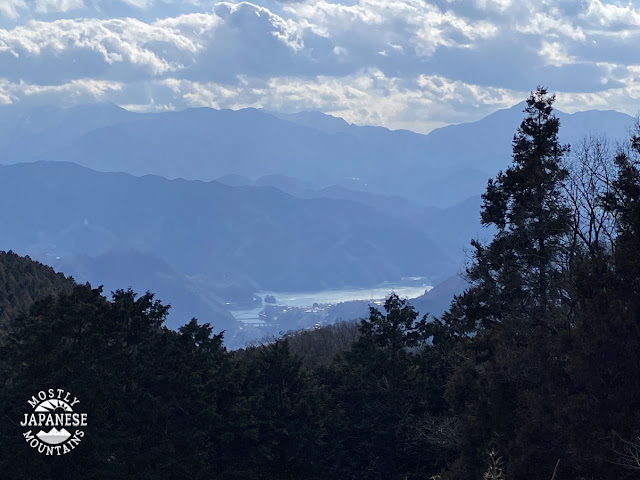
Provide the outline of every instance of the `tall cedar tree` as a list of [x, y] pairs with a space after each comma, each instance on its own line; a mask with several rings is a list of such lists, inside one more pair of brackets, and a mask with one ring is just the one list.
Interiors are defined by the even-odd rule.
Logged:
[[485, 246], [474, 239], [474, 264], [466, 271], [473, 286], [468, 294], [457, 304], [458, 326], [463, 332], [475, 332], [477, 328], [486, 328], [502, 322], [504, 314], [517, 305], [521, 311], [533, 317], [538, 321], [543, 321], [546, 307], [562, 299], [562, 291], [557, 281], [560, 269], [559, 260], [565, 239], [570, 229], [570, 211], [562, 197], [562, 184], [568, 174], [561, 161], [568, 147], [560, 145], [558, 140], [559, 120], [551, 113], [555, 95], [548, 95], [546, 88], [538, 87], [527, 101], [526, 116], [513, 139], [513, 164], [504, 172], [500, 172], [495, 180], [491, 179], [483, 196], [481, 219], [483, 225], [497, 227], [498, 232], [492, 242]]
[[466, 359], [451, 377], [447, 389], [447, 397], [463, 426], [461, 438], [461, 456], [451, 472], [452, 478], [467, 478], [480, 475], [486, 458], [486, 448], [496, 448], [504, 454], [513, 478], [520, 478], [534, 459], [543, 462], [552, 450], [553, 442], [544, 438], [554, 422], [545, 409], [550, 394], [545, 379], [562, 376], [562, 368], [550, 337], [566, 328], [566, 315], [563, 311], [563, 252], [570, 229], [570, 212], [562, 196], [562, 183], [568, 174], [560, 162], [568, 148], [558, 144], [559, 120], [551, 113], [555, 97], [539, 86], [527, 101], [526, 116], [513, 139], [513, 165], [488, 183], [481, 212], [481, 223], [497, 227], [498, 231], [494, 239], [486, 246], [474, 241], [474, 264], [467, 270], [472, 286], [465, 295], [457, 298], [441, 323], [466, 338]]

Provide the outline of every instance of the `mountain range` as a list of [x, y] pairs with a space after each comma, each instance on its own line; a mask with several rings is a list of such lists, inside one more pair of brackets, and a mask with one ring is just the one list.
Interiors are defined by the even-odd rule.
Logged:
[[[8, 107], [0, 107], [0, 157], [3, 164], [42, 160], [67, 161], [105, 172], [124, 172], [136, 175], [154, 174], [166, 177], [208, 181], [228, 175], [244, 176], [254, 181], [268, 175], [287, 175], [323, 188], [339, 185], [355, 190], [401, 196], [424, 205], [443, 207], [451, 206], [483, 192], [487, 180], [509, 164], [512, 138], [523, 116], [524, 103], [499, 111], [479, 121], [440, 128], [424, 135], [402, 130], [394, 131], [383, 128], [350, 125], [341, 119], [315, 112], [277, 114], [251, 108], [234, 111], [198, 108], [162, 113], [132, 113], [110, 103], [64, 109]], [[570, 114], [557, 112], [561, 122], [561, 141], [575, 144], [587, 133], [604, 134], [613, 139], [626, 138], [626, 128], [633, 123], [633, 117], [613, 111], [589, 111]]]
[[[131, 287], [140, 292], [150, 290], [173, 307], [169, 326], [176, 327], [194, 316], [235, 333], [240, 327], [228, 310], [254, 305], [256, 290], [294, 291], [374, 285], [410, 276], [424, 276], [436, 283], [458, 273], [468, 259], [464, 250], [471, 238], [488, 238], [492, 232], [479, 226], [480, 197], [487, 180], [510, 163], [511, 140], [523, 116], [523, 103], [497, 112], [477, 122], [443, 127], [427, 135], [347, 124], [344, 120], [315, 112], [287, 114], [251, 109], [235, 111], [203, 108], [161, 113], [132, 113], [109, 103], [68, 108], [0, 106], [0, 200], [5, 207], [0, 212], [0, 248], [27, 254], [82, 282], [104, 285], [105, 291]], [[605, 134], [613, 140], [624, 138], [634, 118], [614, 111], [590, 111], [571, 114], [557, 113], [561, 122], [561, 141], [576, 144], [585, 134]], [[459, 280], [448, 280], [415, 302], [421, 309], [442, 311], [449, 296], [465, 288]]]
[[[421, 230], [408, 222], [353, 201], [324, 198], [300, 199], [272, 187], [230, 187], [217, 182], [172, 180], [150, 175], [138, 177], [122, 173], [101, 173], [74, 164], [61, 162], [35, 162], [0, 167], [0, 202], [7, 207], [0, 210], [0, 248], [11, 249], [49, 263], [82, 281], [89, 280], [109, 288], [135, 286], [181, 297], [185, 309], [197, 313], [208, 305], [220, 313], [224, 304], [243, 300], [241, 294], [230, 295], [234, 287], [244, 292], [246, 301], [254, 290], [292, 291], [356, 285], [367, 286], [408, 275], [443, 276], [455, 263]], [[173, 298], [163, 297], [165, 301], [175, 304]]]

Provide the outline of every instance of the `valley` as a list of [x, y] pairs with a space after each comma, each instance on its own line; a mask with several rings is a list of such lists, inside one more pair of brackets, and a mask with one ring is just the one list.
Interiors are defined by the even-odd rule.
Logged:
[[[366, 298], [382, 299], [395, 288], [409, 288], [402, 278], [426, 277], [433, 286], [464, 270], [471, 238], [488, 239], [493, 233], [479, 224], [480, 195], [487, 180], [508, 158], [503, 137], [518, 120], [520, 105], [499, 112], [477, 122], [438, 129], [427, 135], [352, 125], [332, 116], [310, 112], [287, 115], [252, 109], [233, 111], [195, 109], [157, 114], [138, 114], [107, 104], [60, 109], [0, 107], [0, 123], [17, 134], [0, 136], [0, 201], [12, 207], [0, 211], [0, 246], [28, 255], [82, 281], [104, 286], [104, 295], [121, 288], [152, 292], [172, 306], [167, 324], [175, 329], [193, 316], [225, 330], [235, 349], [263, 334], [254, 325], [267, 325], [274, 332], [367, 315]], [[563, 115], [567, 140], [577, 138], [580, 131], [599, 129], [616, 139], [631, 118], [614, 112], [589, 112]], [[275, 292], [279, 304], [265, 308], [257, 300], [258, 292]], [[421, 291], [408, 290], [407, 297], [421, 297], [428, 284], [420, 284]], [[285, 151], [278, 147], [284, 137], [296, 139]], [[484, 148], [463, 152], [481, 137]], [[388, 158], [395, 158], [392, 169], [384, 166]], [[251, 130], [251, 141], [238, 140]], [[451, 141], [462, 134], [469, 142]], [[431, 313], [444, 311], [441, 301]], [[278, 292], [301, 292], [298, 297]]]

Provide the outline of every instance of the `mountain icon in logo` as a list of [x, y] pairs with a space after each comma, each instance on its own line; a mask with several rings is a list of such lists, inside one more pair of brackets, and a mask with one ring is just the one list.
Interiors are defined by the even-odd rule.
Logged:
[[63, 443], [72, 436], [65, 428], [57, 430], [54, 426], [48, 433], [41, 430], [35, 435], [43, 442], [50, 445], [57, 445]]

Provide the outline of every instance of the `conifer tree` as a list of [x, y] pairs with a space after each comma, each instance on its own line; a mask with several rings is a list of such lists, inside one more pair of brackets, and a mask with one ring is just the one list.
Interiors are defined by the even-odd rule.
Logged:
[[555, 95], [548, 95], [546, 88], [538, 87], [527, 100], [526, 115], [513, 139], [513, 164], [504, 172], [500, 172], [495, 179], [489, 180], [486, 191], [482, 196], [481, 221], [483, 225], [496, 227], [499, 231], [487, 246], [473, 240], [474, 262], [466, 271], [472, 286], [467, 295], [458, 299], [447, 319], [463, 332], [471, 332], [502, 322], [506, 312], [520, 311], [529, 315], [538, 322], [543, 322], [548, 304], [557, 304], [564, 294], [559, 281], [565, 242], [571, 228], [570, 211], [562, 195], [562, 185], [568, 174], [561, 161], [568, 148], [560, 144], [558, 139], [559, 121], [552, 112]]
[[555, 436], [551, 430], [555, 421], [545, 409], [552, 388], [563, 376], [558, 343], [551, 338], [566, 329], [567, 321], [565, 275], [565, 249], [571, 226], [571, 213], [562, 194], [562, 185], [568, 174], [561, 161], [568, 148], [560, 144], [558, 138], [559, 120], [552, 114], [555, 97], [539, 86], [527, 99], [526, 115], [513, 139], [513, 164], [489, 183], [483, 198], [481, 222], [498, 228], [495, 238], [486, 246], [474, 240], [474, 262], [467, 272], [472, 285], [468, 292], [455, 300], [450, 311], [442, 317], [441, 323], [460, 336], [466, 336], [464, 360], [450, 379], [447, 389], [447, 398], [464, 426], [461, 438], [461, 456], [453, 472], [455, 479], [480, 475], [487, 447], [504, 451], [512, 477], [519, 478], [535, 461], [544, 462], [553, 450]]

